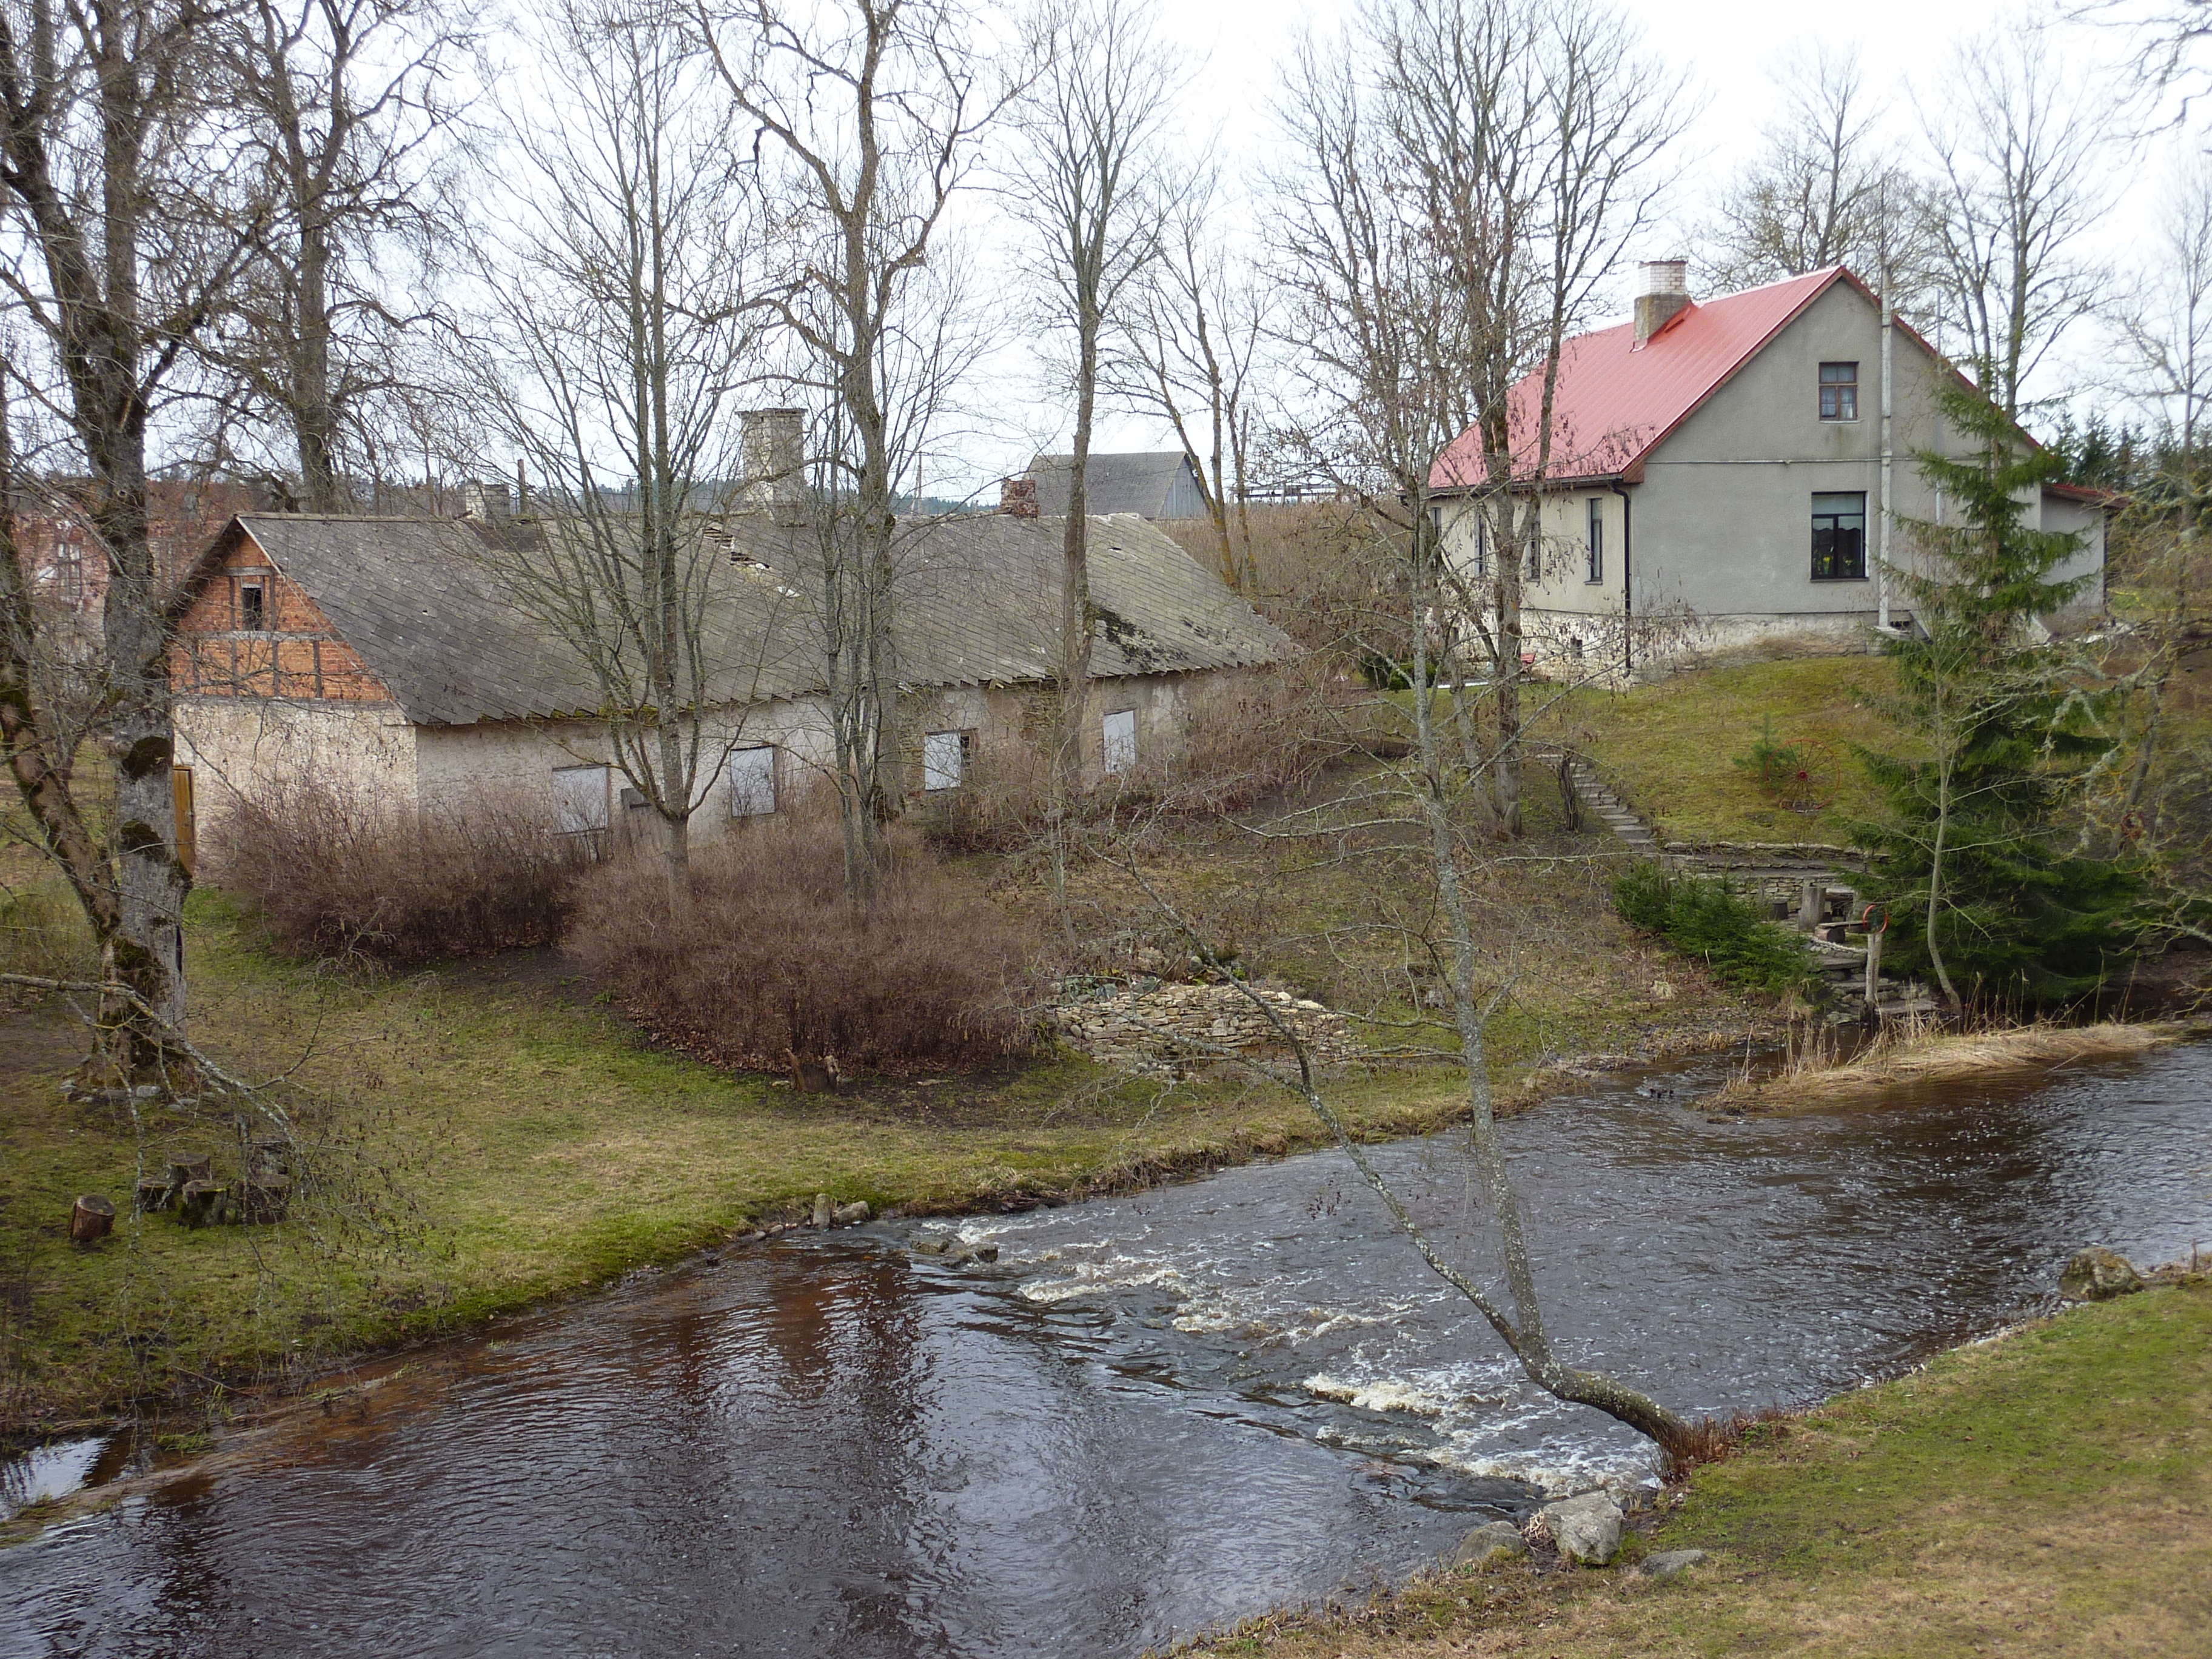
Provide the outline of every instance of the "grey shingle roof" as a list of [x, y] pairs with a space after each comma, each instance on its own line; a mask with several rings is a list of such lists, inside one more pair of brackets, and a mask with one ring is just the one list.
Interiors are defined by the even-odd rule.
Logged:
[[[1194, 487], [1184, 478], [1187, 458], [1181, 451], [1153, 453], [1093, 453], [1087, 458], [1085, 483], [1087, 504], [1091, 514], [1103, 515], [1133, 514], [1149, 518], [1197, 517], [1204, 509]], [[1030, 464], [1027, 475], [1036, 482], [1038, 511], [1048, 516], [1065, 515], [1068, 511], [1073, 456], [1036, 454]]]
[[[252, 514], [239, 521], [280, 571], [298, 583], [415, 722], [428, 725], [586, 714], [600, 704], [596, 683], [580, 658], [520, 605], [500, 572], [502, 560], [528, 559], [544, 533], [536, 524]], [[967, 514], [899, 521], [894, 629], [900, 680], [910, 687], [1044, 679], [1054, 654], [1063, 520]], [[1257, 665], [1285, 659], [1292, 643], [1164, 534], [1132, 515], [1092, 519], [1089, 560], [1094, 604], [1101, 615], [1092, 668], [1097, 678]], [[822, 554], [815, 532], [746, 514], [726, 521], [732, 549], [755, 564], [725, 566], [707, 631], [724, 696], [732, 702], [793, 696], [822, 689], [822, 649], [817, 617]]]

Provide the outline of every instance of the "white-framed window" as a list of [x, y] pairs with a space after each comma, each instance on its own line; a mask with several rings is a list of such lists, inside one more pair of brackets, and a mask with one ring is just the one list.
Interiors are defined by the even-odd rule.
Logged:
[[604, 830], [608, 827], [610, 814], [611, 769], [604, 765], [583, 765], [554, 769], [552, 776], [556, 826], [562, 833], [576, 834]]
[[738, 818], [775, 814], [777, 809], [775, 750], [772, 745], [736, 750], [731, 753], [727, 766], [731, 817]]
[[971, 733], [960, 731], [926, 732], [923, 740], [923, 784], [926, 793], [958, 788], [966, 779], [972, 746]]
[[1118, 773], [1134, 768], [1137, 759], [1136, 714], [1133, 709], [1106, 714], [1103, 722], [1103, 769], [1109, 773]]

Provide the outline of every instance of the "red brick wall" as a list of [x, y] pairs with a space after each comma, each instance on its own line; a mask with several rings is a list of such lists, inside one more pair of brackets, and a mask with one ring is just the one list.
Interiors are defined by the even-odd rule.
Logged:
[[[355, 701], [391, 701], [390, 693], [304, 592], [274, 570], [251, 538], [243, 538], [180, 618], [172, 651], [172, 682], [178, 695]], [[262, 627], [252, 631], [242, 627], [241, 589], [258, 585], [263, 592]]]

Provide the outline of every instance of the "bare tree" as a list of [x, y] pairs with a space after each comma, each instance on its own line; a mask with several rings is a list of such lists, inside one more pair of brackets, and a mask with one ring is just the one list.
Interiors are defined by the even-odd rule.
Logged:
[[[157, 568], [149, 532], [148, 427], [228, 288], [255, 252], [266, 211], [230, 186], [231, 137], [207, 103], [210, 13], [185, 0], [106, 0], [86, 8], [0, 7], [0, 207], [9, 224], [0, 284], [32, 343], [6, 367], [27, 405], [51, 410], [66, 429], [69, 466], [83, 470], [72, 500], [107, 567], [98, 657], [88, 665], [100, 737], [113, 764], [112, 829], [94, 821], [36, 702], [35, 639], [24, 632], [21, 564], [10, 556], [4, 665], [0, 665], [0, 734], [17, 788], [88, 920], [112, 994], [100, 1018], [115, 1034], [110, 1058], [136, 1076], [190, 1067], [173, 1040], [185, 1011], [181, 907], [191, 880], [176, 852], [166, 571]], [[9, 479], [3, 510], [12, 515], [20, 495]]]
[[1164, 223], [1161, 253], [1128, 296], [1119, 337], [1122, 347], [1103, 370], [1116, 398], [1166, 418], [1184, 453], [1196, 458], [1203, 505], [1213, 528], [1223, 580], [1241, 592], [1253, 586], [1249, 501], [1253, 459], [1260, 437], [1260, 393], [1271, 313], [1267, 292], [1249, 263], [1234, 252], [1218, 222], [1224, 206], [1218, 170], [1207, 167], [1182, 189]]
[[760, 365], [744, 277], [758, 245], [738, 163], [713, 112], [713, 71], [686, 15], [627, 0], [566, 0], [550, 16], [538, 54], [552, 81], [512, 118], [518, 213], [507, 233], [479, 251], [480, 280], [497, 298], [486, 383], [497, 428], [542, 483], [542, 540], [501, 562], [520, 601], [591, 668], [613, 763], [659, 820], [672, 913], [689, 908], [689, 824], [725, 770], [743, 726], [720, 709], [750, 701], [732, 627], [724, 494], [738, 471], [730, 405]]
[[926, 429], [944, 383], [957, 281], [929, 280], [947, 207], [975, 161], [981, 137], [1014, 94], [971, 43], [975, 21], [950, 0], [835, 0], [817, 8], [753, 0], [720, 13], [699, 13], [717, 71], [738, 118], [750, 130], [768, 195], [784, 208], [765, 302], [799, 356], [793, 380], [816, 399], [814, 520], [822, 545], [819, 620], [849, 888], [860, 896], [871, 890], [882, 824], [903, 796], [896, 756], [898, 677], [893, 633], [898, 550], [893, 501], [927, 447]]
[[226, 419], [245, 412], [273, 421], [295, 456], [301, 503], [312, 512], [338, 512], [354, 506], [342, 477], [349, 458], [361, 461], [374, 404], [397, 389], [406, 374], [396, 337], [428, 320], [417, 282], [404, 297], [380, 277], [394, 253], [421, 258], [447, 231], [436, 174], [455, 112], [442, 88], [472, 37], [434, 0], [253, 0], [221, 15], [222, 70], [247, 118], [256, 181], [275, 211], [267, 258], [230, 299], [220, 366], [246, 395], [219, 401]]
[[1921, 90], [1923, 127], [1936, 169], [1925, 222], [1942, 326], [1982, 389], [2012, 419], [2021, 418], [2030, 380], [2069, 328], [2092, 313], [2109, 288], [2109, 276], [2084, 246], [2109, 201], [2106, 172], [2113, 159], [2118, 100], [2100, 78], [2060, 63], [2045, 25], [2032, 23], [1958, 47], [1941, 82]]
[[[1284, 273], [1297, 294], [1295, 327], [1313, 356], [1314, 448], [1359, 483], [1395, 550], [1404, 635], [1369, 642], [1368, 653], [1404, 665], [1411, 763], [1312, 816], [1311, 832], [1340, 838], [1385, 822], [1419, 848], [1435, 933], [1437, 981], [1468, 1088], [1471, 1156], [1499, 1243], [1508, 1292], [1502, 1301], [1436, 1249], [1370, 1164], [1353, 1158], [1430, 1265], [1482, 1313], [1538, 1384], [1561, 1398], [1597, 1407], [1675, 1450], [1686, 1443], [1689, 1425], [1638, 1390], [1563, 1361], [1550, 1343], [1536, 1287], [1530, 1239], [1496, 1131], [1487, 1069], [1488, 1025], [1510, 989], [1486, 971], [1471, 894], [1481, 845], [1499, 827], [1519, 828], [1518, 556], [1533, 549], [1547, 451], [1551, 383], [1561, 339], [1650, 198], [1642, 175], [1674, 128], [1661, 102], [1673, 89], [1644, 68], [1630, 34], [1610, 14], [1447, 2], [1382, 12], [1356, 43], [1302, 51], [1283, 113], [1301, 162], [1280, 193]], [[1471, 427], [1480, 432], [1485, 465], [1467, 477], [1499, 526], [1501, 593], [1486, 653], [1504, 686], [1486, 739], [1448, 667], [1467, 606], [1431, 505], [1440, 458]], [[1532, 367], [1543, 368], [1542, 427], [1516, 431], [1508, 411], [1511, 389]], [[1304, 1066], [1300, 1090], [1349, 1151], [1352, 1143]]]
[[1070, 927], [1066, 906], [1063, 821], [1067, 805], [1081, 791], [1095, 616], [1089, 577], [1088, 466], [1106, 333], [1125, 297], [1159, 253], [1166, 185], [1158, 145], [1177, 87], [1169, 57], [1153, 36], [1149, 10], [1109, 0], [1072, 0], [1039, 20], [1030, 51], [1042, 67], [1014, 113], [1019, 137], [1008, 187], [1015, 211], [1037, 240], [1032, 258], [1045, 296], [1045, 326], [1065, 343], [1074, 419], [1062, 545], [1056, 714], [1052, 738], [1048, 815], [1057, 907]]
[[1784, 114], [1765, 131], [1766, 151], [1739, 173], [1720, 199], [1713, 234], [1713, 276], [1724, 286], [1746, 288], [1844, 264], [1871, 281], [1887, 270], [1897, 304], [1909, 308], [1924, 264], [1911, 238], [1919, 217], [1917, 182], [1880, 137], [1882, 106], [1868, 93], [1857, 55], [1824, 48], [1788, 62], [1778, 79], [1784, 96]]

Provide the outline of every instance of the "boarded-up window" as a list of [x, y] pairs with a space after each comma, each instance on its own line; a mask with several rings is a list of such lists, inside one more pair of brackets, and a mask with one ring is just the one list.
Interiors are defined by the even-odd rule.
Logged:
[[925, 790], [932, 792], [957, 788], [964, 781], [970, 750], [970, 734], [954, 731], [926, 733], [923, 741], [923, 779]]
[[730, 756], [727, 770], [730, 786], [731, 814], [734, 818], [772, 814], [776, 811], [775, 750], [772, 746], [737, 750]]
[[606, 830], [609, 821], [610, 768], [589, 765], [556, 769], [552, 773], [556, 825], [562, 833], [578, 834]]
[[1137, 761], [1136, 714], [1133, 709], [1106, 714], [1103, 726], [1103, 769], [1109, 773], [1117, 773], [1132, 769]]

